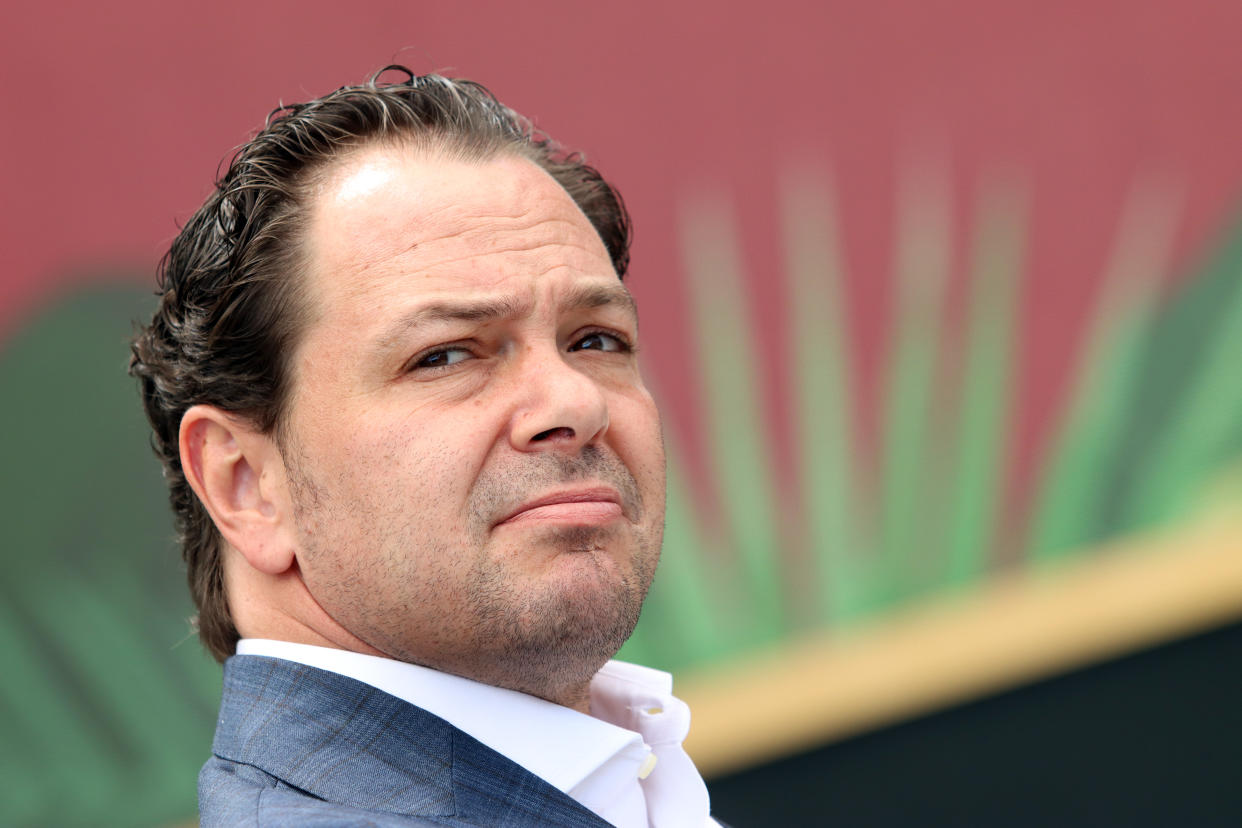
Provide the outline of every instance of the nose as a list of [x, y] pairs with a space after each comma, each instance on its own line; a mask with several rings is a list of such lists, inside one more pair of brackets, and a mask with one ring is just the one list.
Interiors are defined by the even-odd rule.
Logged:
[[518, 403], [513, 416], [510, 438], [513, 447], [520, 451], [539, 451], [554, 450], [574, 453], [598, 439], [607, 431], [609, 424], [608, 404], [604, 391], [596, 380], [571, 363], [559, 349], [550, 347], [545, 350], [532, 349], [522, 361], [522, 369], [516, 379], [519, 384]]

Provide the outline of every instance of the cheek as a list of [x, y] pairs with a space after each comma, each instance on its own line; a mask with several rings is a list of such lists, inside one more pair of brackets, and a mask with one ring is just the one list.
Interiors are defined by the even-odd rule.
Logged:
[[431, 518], [440, 526], [456, 525], [454, 516], [459, 514], [467, 501], [471, 488], [487, 458], [490, 446], [483, 424], [471, 421], [469, 415], [441, 414], [435, 417], [403, 417], [399, 421], [363, 426], [365, 433], [352, 437], [352, 451], [342, 459], [351, 476], [362, 476], [357, 484], [370, 490], [368, 497], [385, 501], [384, 510], [403, 523]]
[[665, 477], [665, 460], [662, 427], [658, 410], [651, 396], [644, 389], [624, 397], [612, 408], [611, 417], [617, 441], [617, 449], [641, 485], [648, 491], [654, 488], [663, 493]]

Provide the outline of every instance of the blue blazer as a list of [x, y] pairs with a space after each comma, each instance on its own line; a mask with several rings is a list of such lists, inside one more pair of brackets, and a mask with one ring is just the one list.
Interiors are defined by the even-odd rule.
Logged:
[[537, 776], [434, 715], [356, 680], [283, 660], [254, 656], [235, 656], [226, 662], [220, 716], [211, 757], [198, 777], [201, 826], [472, 826], [479, 825], [521, 828], [540, 826], [607, 827], [607, 822]]

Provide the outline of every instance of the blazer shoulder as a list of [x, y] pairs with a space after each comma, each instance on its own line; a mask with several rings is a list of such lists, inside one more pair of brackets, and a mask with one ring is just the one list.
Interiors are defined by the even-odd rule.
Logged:
[[599, 828], [608, 824], [562, 791], [433, 714], [354, 679], [286, 661], [254, 656], [235, 656], [226, 663], [221, 707], [212, 758], [200, 774], [200, 805], [204, 825], [303, 824], [310, 814], [285, 813], [275, 822], [256, 823], [254, 814], [268, 815], [271, 807], [309, 809], [317, 814], [329, 807], [366, 818], [360, 822], [342, 821], [334, 824], [403, 825], [487, 825], [511, 828]]
[[203, 766], [199, 779], [200, 828], [276, 828], [280, 826], [296, 826], [310, 828], [409, 828], [413, 826], [444, 826], [443, 821], [368, 810], [328, 802], [296, 788], [255, 767], [214, 757]]

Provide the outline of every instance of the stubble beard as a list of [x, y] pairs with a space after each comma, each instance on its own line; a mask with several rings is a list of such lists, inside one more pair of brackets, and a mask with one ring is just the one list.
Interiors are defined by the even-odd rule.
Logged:
[[487, 651], [486, 665], [493, 670], [488, 682], [546, 698], [562, 696], [566, 688], [585, 686], [597, 670], [616, 653], [634, 631], [658, 560], [659, 540], [634, 538], [635, 546], [629, 559], [632, 565], [627, 571], [605, 550], [627, 541], [616, 530], [575, 528], [548, 529], [535, 539], [542, 549], [558, 548], [559, 554], [574, 556], [572, 578], [568, 584], [554, 583], [539, 591], [514, 591], [512, 576], [497, 561], [485, 560], [478, 569], [467, 598], [471, 616], [477, 620], [478, 644]]
[[488, 682], [546, 698], [556, 698], [566, 687], [583, 686], [633, 633], [658, 562], [664, 521], [644, 524], [643, 517], [649, 507], [663, 514], [663, 504], [645, 504], [634, 476], [617, 457], [589, 444], [576, 457], [548, 453], [519, 470], [485, 476], [473, 492], [471, 504], [476, 526], [488, 526], [520, 498], [550, 486], [590, 479], [601, 481], [617, 489], [627, 521], [606, 527], [551, 527], [527, 533], [513, 555], [568, 556], [570, 574], [537, 585], [520, 583], [504, 557], [478, 557], [467, 598], [470, 614], [477, 622], [479, 646], [488, 652], [486, 664], [495, 671]]
[[[469, 543], [455, 550], [397, 542], [416, 535], [409, 526], [391, 533], [373, 525], [360, 537], [339, 545], [385, 550], [368, 563], [391, 575], [382, 597], [368, 589], [358, 562], [335, 561], [318, 583], [322, 607], [352, 634], [391, 657], [563, 703], [576, 689], [583, 691], [593, 675], [633, 633], [658, 562], [663, 531], [663, 519], [644, 523], [642, 517], [650, 507], [663, 514], [663, 504], [644, 504], [634, 477], [618, 458], [589, 445], [575, 458], [546, 454], [516, 470], [498, 471], [481, 478], [470, 496]], [[587, 479], [600, 480], [617, 488], [627, 520], [608, 527], [553, 527], [525, 533], [520, 547], [502, 555], [488, 542], [495, 518], [515, 500], [552, 486]], [[290, 464], [291, 491], [307, 561], [323, 560], [334, 553], [332, 525], [357, 504], [339, 504], [295, 462]], [[554, 560], [569, 555], [568, 573], [524, 575], [521, 559], [532, 555]], [[453, 601], [454, 590], [458, 599], [428, 617], [421, 606]], [[465, 581], [450, 562], [472, 560]]]

